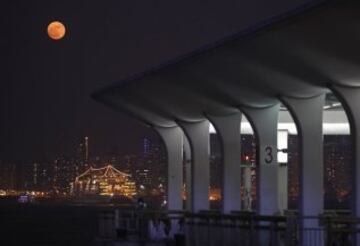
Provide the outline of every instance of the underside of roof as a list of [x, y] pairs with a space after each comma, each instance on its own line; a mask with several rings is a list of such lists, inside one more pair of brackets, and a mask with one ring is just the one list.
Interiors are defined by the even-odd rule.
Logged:
[[219, 115], [228, 115], [238, 111], [245, 107], [268, 107], [280, 102], [282, 97], [308, 98], [324, 93], [328, 93], [333, 85], [338, 85], [354, 87], [360, 86], [360, 50], [358, 46], [360, 39], [360, 1], [342, 1], [327, 1], [317, 5], [307, 3], [305, 11], [304, 5], [294, 7], [290, 14], [282, 12], [260, 25], [258, 22], [249, 23], [249, 29], [221, 43], [216, 43], [213, 48], [192, 54], [183, 59], [179, 59], [157, 69], [147, 72], [128, 80], [120, 82], [93, 94], [95, 99], [116, 109], [127, 113], [150, 125], [168, 127], [176, 126], [176, 121], [194, 122], [204, 120], [206, 114]]

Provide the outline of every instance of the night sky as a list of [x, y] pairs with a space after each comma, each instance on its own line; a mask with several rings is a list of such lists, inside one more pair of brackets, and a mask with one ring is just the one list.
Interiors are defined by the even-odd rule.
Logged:
[[[252, 14], [265, 8], [267, 0], [260, 8], [254, 4], [236, 0], [226, 1], [203, 1], [183, 0], [179, 1], [157, 0], [117, 0], [97, 1], [67, 0], [63, 1], [47, 0], [40, 1], [18, 0], [3, 0], [0, 4], [1, 51], [0, 132], [0, 160], [32, 160], [62, 154], [71, 154], [81, 137], [86, 135], [90, 137], [90, 151], [94, 154], [106, 153], [117, 146], [119, 153], [134, 152], [139, 145], [141, 136], [153, 133], [138, 122], [91, 99], [91, 94], [97, 90], [119, 82], [123, 79], [173, 59], [219, 40], [244, 28], [241, 24], [244, 18], [251, 18]], [[47, 25], [54, 20], [59, 20], [65, 24], [67, 31], [65, 38], [59, 41], [50, 40], [46, 33]], [[239, 10], [245, 7], [244, 3], [249, 10], [247, 15], [238, 16]]]

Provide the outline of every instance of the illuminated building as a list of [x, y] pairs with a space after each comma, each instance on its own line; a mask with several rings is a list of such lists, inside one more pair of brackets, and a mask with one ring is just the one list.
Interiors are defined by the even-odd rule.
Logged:
[[299, 164], [298, 139], [297, 135], [289, 135], [288, 142], [289, 161], [288, 162], [288, 196], [289, 208], [292, 209], [298, 209], [298, 205], [300, 190], [300, 184], [299, 175], [300, 169]]
[[142, 137], [142, 155], [135, 159], [134, 158], [130, 159], [129, 156], [125, 164], [125, 169], [131, 169], [135, 179], [138, 189], [142, 196], [150, 195], [153, 196], [164, 196], [166, 187], [165, 185], [167, 182], [166, 175], [167, 171], [166, 158], [166, 154], [162, 146], [159, 141], [156, 137]]
[[84, 172], [80, 175], [76, 177], [75, 182], [72, 184], [73, 188], [72, 193], [79, 196], [86, 195], [114, 196], [123, 196], [131, 198], [136, 194], [135, 182], [130, 179], [131, 175], [122, 172], [118, 170], [111, 165], [106, 166], [101, 168], [95, 168], [91, 167]]
[[68, 194], [70, 190], [69, 184], [73, 181], [76, 176], [77, 168], [75, 161], [73, 159], [63, 156], [59, 156], [54, 160], [53, 165], [52, 188], [55, 192], [56, 193]]
[[145, 156], [149, 155], [151, 150], [151, 146], [152, 144], [150, 139], [146, 137], [144, 137], [143, 140], [143, 152], [144, 156]]
[[327, 209], [348, 209], [350, 206], [350, 195], [352, 191], [351, 183], [349, 181], [351, 177], [352, 168], [350, 164], [351, 162], [351, 143], [350, 136], [338, 135], [328, 135], [324, 137], [324, 152], [325, 168], [324, 172], [325, 192], [325, 200], [327, 201], [325, 205]]
[[16, 175], [18, 171], [17, 168], [16, 164], [12, 163], [7, 163], [0, 161], [0, 189], [14, 189], [16, 186], [16, 179], [18, 178]]
[[33, 175], [34, 173], [33, 177], [33, 181], [34, 185], [37, 185], [38, 177], [38, 165], [39, 164], [35, 163], [33, 165]]
[[76, 149], [76, 157], [75, 155], [76, 161], [76, 165], [81, 172], [82, 172], [88, 168], [89, 167], [88, 163], [89, 159], [89, 139], [86, 135], [85, 137], [81, 139]]

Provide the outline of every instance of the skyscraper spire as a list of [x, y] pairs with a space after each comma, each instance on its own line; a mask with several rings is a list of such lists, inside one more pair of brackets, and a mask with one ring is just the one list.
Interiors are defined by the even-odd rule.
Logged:
[[87, 162], [89, 158], [89, 154], [88, 143], [88, 138], [89, 137], [85, 136], [85, 161]]

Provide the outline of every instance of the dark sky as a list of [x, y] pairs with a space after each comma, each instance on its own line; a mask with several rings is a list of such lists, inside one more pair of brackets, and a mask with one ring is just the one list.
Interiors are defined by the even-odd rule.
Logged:
[[[145, 134], [152, 134], [150, 130], [123, 114], [113, 111], [91, 99], [91, 93], [106, 86], [119, 82], [123, 79], [214, 42], [242, 29], [244, 20], [252, 20], [254, 13], [260, 14], [268, 8], [267, 0], [247, 1], [231, 0], [227, 1], [209, 0], [198, 1], [188, 0], [175, 1], [163, 0], [85, 0], [41, 0], [1, 0], [0, 5], [1, 51], [0, 134], [0, 159], [21, 160], [32, 160], [45, 157], [51, 157], [59, 153], [70, 154], [81, 137], [85, 135], [89, 136], [93, 153], [106, 153], [116, 146], [120, 152], [130, 152], [140, 145], [140, 138]], [[59, 41], [50, 40], [46, 33], [47, 24], [55, 19], [66, 24], [67, 32], [65, 38]], [[277, 0], [273, 2], [289, 2], [284, 0]]]

